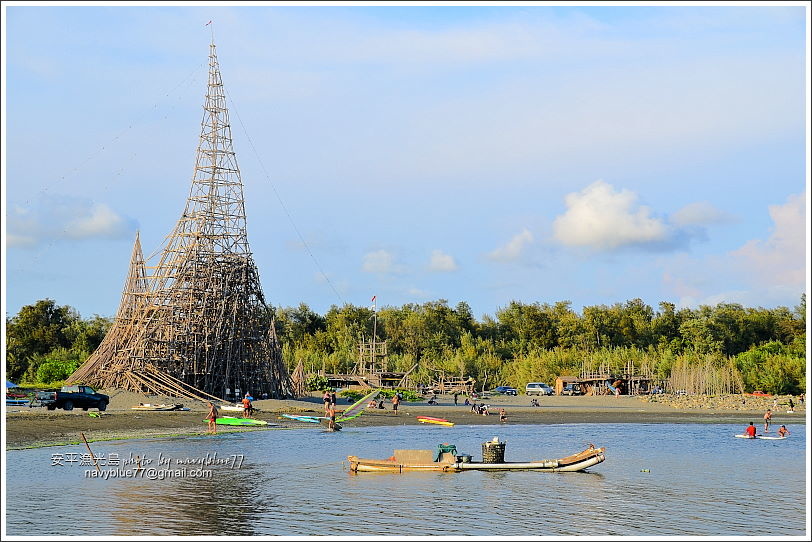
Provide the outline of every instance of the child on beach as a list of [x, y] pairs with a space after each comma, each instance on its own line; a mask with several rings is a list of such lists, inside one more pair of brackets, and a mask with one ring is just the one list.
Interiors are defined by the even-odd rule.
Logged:
[[506, 410], [503, 408], [501, 408], [499, 414], [500, 412], [500, 422], [504, 423], [505, 422], [507, 421]]

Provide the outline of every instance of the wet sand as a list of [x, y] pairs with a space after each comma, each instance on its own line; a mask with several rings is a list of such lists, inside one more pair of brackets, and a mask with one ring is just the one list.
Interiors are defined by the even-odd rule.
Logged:
[[[734, 396], [713, 398], [645, 397], [541, 397], [539, 407], [529, 406], [530, 398], [522, 395], [516, 397], [495, 396], [484, 401], [492, 407], [490, 416], [477, 415], [461, 403], [455, 406], [451, 397], [440, 396], [438, 405], [422, 403], [402, 403], [396, 416], [388, 402], [385, 410], [366, 410], [363, 415], [344, 423], [348, 427], [391, 426], [420, 424], [415, 417], [420, 415], [444, 418], [458, 425], [500, 425], [498, 409], [505, 408], [508, 424], [613, 423], [677, 424], [682, 423], [761, 423], [764, 412], [773, 405], [773, 398]], [[126, 392], [112, 391], [109, 408], [97, 418], [88, 414], [97, 410], [49, 411], [43, 408], [7, 407], [5, 429], [6, 449], [63, 445], [81, 442], [81, 432], [90, 441], [206, 434], [206, 404], [170, 398], [148, 397]], [[319, 425], [299, 422], [279, 417], [284, 413], [311, 415], [323, 415], [320, 395], [300, 400], [258, 400], [253, 403], [259, 409], [254, 417], [276, 425], [257, 428], [218, 426], [218, 433], [238, 431], [259, 431], [292, 428], [321, 429]], [[796, 404], [794, 412], [789, 414], [783, 405], [774, 412], [772, 424], [805, 425], [806, 415], [805, 406]], [[184, 403], [190, 411], [135, 411], [130, 408], [141, 403]], [[341, 398], [338, 409], [348, 406], [348, 402]], [[221, 415], [241, 416], [239, 413], [221, 412]]]

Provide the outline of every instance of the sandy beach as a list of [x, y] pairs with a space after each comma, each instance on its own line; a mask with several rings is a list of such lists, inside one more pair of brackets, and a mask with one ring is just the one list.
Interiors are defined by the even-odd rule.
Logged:
[[[704, 397], [698, 396], [620, 396], [582, 397], [556, 396], [540, 398], [540, 407], [530, 406], [530, 397], [520, 395], [516, 397], [500, 396], [489, 397], [484, 401], [491, 406], [491, 416], [475, 415], [460, 396], [459, 405], [454, 405], [452, 396], [441, 396], [437, 405], [422, 403], [402, 403], [396, 416], [388, 402], [385, 410], [368, 410], [361, 416], [345, 423], [347, 427], [419, 424], [415, 416], [423, 415], [447, 419], [458, 425], [500, 425], [498, 409], [506, 409], [508, 424], [615, 423], [677, 424], [682, 423], [741, 423], [744, 427], [750, 420], [760, 425], [765, 410], [773, 408], [775, 398], [738, 395]], [[154, 438], [205, 434], [205, 404], [176, 398], [149, 396], [114, 390], [105, 390], [111, 398], [109, 408], [98, 417], [89, 416], [97, 410], [49, 411], [43, 408], [7, 407], [5, 428], [6, 450], [61, 445], [81, 442], [81, 432], [90, 441], [136, 438]], [[282, 413], [317, 415], [323, 414], [320, 393], [297, 400], [259, 400], [254, 403], [258, 410], [254, 417], [276, 425], [253, 428], [218, 426], [218, 432], [276, 430], [290, 428], [304, 428], [321, 429], [318, 425], [298, 422], [280, 417]], [[806, 405], [799, 405], [796, 398], [794, 412], [788, 413], [787, 397], [778, 397], [778, 405], [773, 414], [773, 424], [792, 426], [806, 423]], [[141, 403], [183, 403], [190, 411], [137, 411], [130, 408]], [[350, 405], [346, 399], [339, 399], [339, 409]], [[221, 415], [241, 415], [221, 411]]]

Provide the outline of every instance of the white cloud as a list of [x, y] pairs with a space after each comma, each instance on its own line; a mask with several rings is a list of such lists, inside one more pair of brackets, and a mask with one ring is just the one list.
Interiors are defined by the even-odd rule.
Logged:
[[429, 292], [423, 289], [421, 289], [414, 287], [412, 287], [407, 290], [408, 295], [416, 298], [425, 299], [429, 297]]
[[362, 270], [369, 273], [389, 274], [400, 273], [402, 270], [402, 266], [396, 264], [394, 255], [386, 250], [382, 249], [365, 254], [363, 259]]
[[615, 191], [611, 185], [599, 179], [579, 192], [568, 194], [565, 198], [567, 209], [566, 213], [556, 218], [553, 224], [555, 239], [566, 246], [583, 246], [603, 250], [609, 250], [628, 245], [644, 245], [648, 243], [661, 243], [669, 239], [669, 227], [661, 220], [651, 216], [651, 211], [648, 207], [636, 204], [637, 194], [628, 190]]
[[733, 217], [727, 213], [716, 208], [708, 202], [694, 202], [683, 207], [669, 216], [670, 222], [678, 226], [697, 226], [711, 224], [723, 223], [732, 221]]
[[445, 253], [441, 250], [435, 248], [432, 252], [429, 264], [429, 268], [431, 271], [444, 272], [449, 272], [457, 270], [458, 268], [453, 256]]
[[28, 207], [17, 205], [8, 212], [8, 234], [7, 239], [9, 246], [33, 246], [42, 243], [64, 240], [116, 239], [128, 239], [132, 237], [136, 228], [136, 221], [118, 213], [105, 203], [93, 203], [81, 199], [64, 196], [41, 196], [34, 206]]
[[787, 305], [797, 301], [805, 290], [806, 270], [806, 249], [805, 194], [791, 195], [783, 205], [769, 205], [769, 213], [774, 223], [771, 233], [765, 235], [766, 239], [752, 239], [733, 251], [696, 257], [683, 253], [662, 258], [658, 265], [663, 268], [662, 285], [667, 294], [677, 296], [681, 307], [693, 307], [704, 304], [711, 305], [721, 302], [733, 302], [756, 306]]
[[521, 255], [526, 246], [534, 241], [533, 235], [526, 227], [523, 231], [516, 235], [504, 245], [496, 249], [488, 254], [488, 258], [495, 261], [507, 262], [517, 260]]
[[766, 283], [772, 286], [796, 288], [799, 293], [804, 290], [806, 274], [806, 253], [807, 249], [805, 207], [806, 193], [789, 196], [785, 205], [769, 205], [769, 213], [774, 223], [773, 231], [767, 240], [753, 239], [731, 254], [742, 263], [742, 267], [755, 277], [758, 283]]

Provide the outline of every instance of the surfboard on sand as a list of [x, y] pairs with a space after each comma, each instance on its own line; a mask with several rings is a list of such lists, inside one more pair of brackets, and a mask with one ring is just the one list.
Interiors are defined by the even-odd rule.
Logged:
[[[216, 424], [221, 425], [268, 425], [268, 421], [259, 420], [248, 418], [224, 417], [218, 417], [216, 420]], [[205, 421], [203, 422], [208, 422], [207, 418]]]
[[752, 438], [747, 435], [737, 434], [733, 436], [737, 438], [751, 439], [756, 440], [754, 439], [775, 440], [782, 440], [787, 437], [775, 436], [768, 436], [759, 434]]
[[455, 424], [446, 419], [430, 417], [426, 416], [416, 416], [416, 419], [420, 422], [425, 423], [429, 423], [439, 425], [452, 426]]

